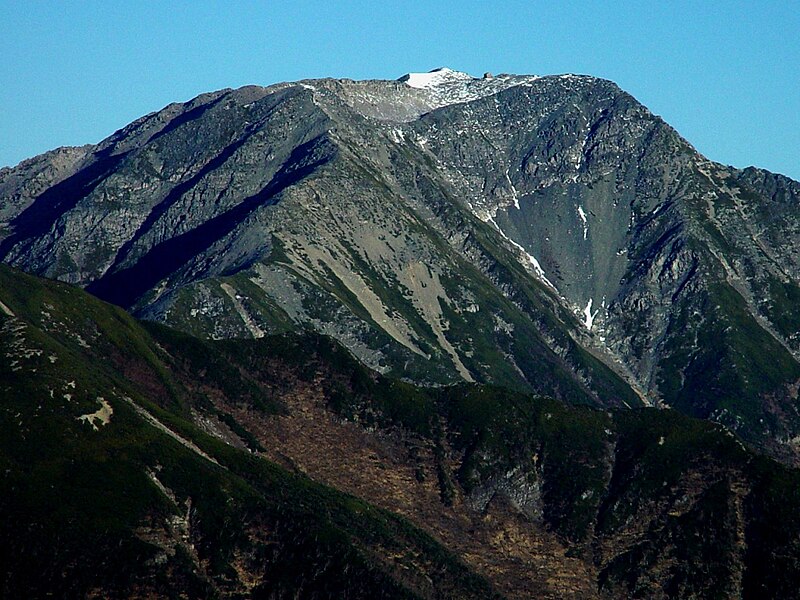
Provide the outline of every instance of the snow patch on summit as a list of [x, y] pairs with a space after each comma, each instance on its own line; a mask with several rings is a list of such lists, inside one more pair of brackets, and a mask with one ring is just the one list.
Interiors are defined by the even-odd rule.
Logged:
[[425, 73], [410, 73], [399, 79], [411, 87], [425, 89], [432, 89], [437, 87], [455, 82], [471, 81], [475, 78], [466, 73], [460, 72], [447, 68], [441, 68]]
[[499, 75], [495, 77], [476, 78], [466, 73], [443, 67], [426, 73], [409, 73], [397, 79], [410, 87], [427, 93], [429, 106], [433, 109], [453, 104], [464, 103], [490, 96], [509, 88], [522, 85], [528, 85], [541, 77], [535, 76], [527, 76]]

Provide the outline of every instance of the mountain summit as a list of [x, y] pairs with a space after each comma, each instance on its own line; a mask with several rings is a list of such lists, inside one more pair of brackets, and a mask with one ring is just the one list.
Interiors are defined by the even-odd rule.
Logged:
[[337, 339], [365, 364], [381, 372], [426, 384], [492, 382], [594, 406], [658, 405], [720, 422], [753, 444], [788, 462], [797, 460], [800, 443], [800, 318], [796, 308], [800, 295], [800, 183], [754, 168], [739, 170], [708, 161], [659, 118], [610, 81], [578, 75], [474, 77], [445, 68], [392, 81], [313, 80], [213, 92], [145, 116], [94, 146], [59, 149], [0, 172], [0, 258], [30, 272], [77, 284], [143, 318], [163, 322], [206, 338], [258, 337], [307, 328]]
[[473, 82], [476, 79], [467, 73], [456, 71], [446, 67], [441, 67], [425, 73], [409, 73], [399, 78], [398, 81], [404, 82], [412, 87], [429, 89], [456, 84], [464, 84]]

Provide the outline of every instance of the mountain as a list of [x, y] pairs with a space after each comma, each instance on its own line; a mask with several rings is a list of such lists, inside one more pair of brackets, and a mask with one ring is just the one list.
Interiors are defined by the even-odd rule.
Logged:
[[446, 68], [389, 81], [313, 80], [209, 93], [145, 116], [95, 146], [56, 150], [0, 172], [0, 258], [29, 272], [77, 284], [137, 315], [207, 339], [255, 337], [309, 329], [335, 338], [371, 369], [420, 384], [492, 383], [597, 407], [662, 406], [721, 423], [757, 448], [794, 465], [800, 456], [800, 322], [799, 183], [752, 167], [740, 170], [714, 163], [699, 154], [668, 125], [611, 82], [585, 76], [470, 76]]
[[[170, 357], [154, 338], [126, 313], [65, 285], [37, 280], [1, 267], [2, 313], [0, 325], [2, 412], [0, 416], [0, 480], [1, 548], [0, 595], [9, 598], [143, 598], [340, 597], [344, 598], [493, 597], [490, 585], [425, 533], [399, 517], [259, 458], [260, 442], [229, 413], [223, 413], [176, 367], [209, 347], [187, 343], [187, 353]], [[208, 388], [225, 390], [222, 398], [266, 419], [283, 407], [272, 399], [280, 394], [253, 382], [252, 376], [216, 363]], [[219, 350], [203, 357], [221, 363], [228, 356]]]
[[418, 387], [368, 370], [334, 340], [312, 333], [274, 335], [252, 340], [202, 340], [157, 324], [137, 322], [122, 310], [63, 283], [39, 279], [0, 265], [0, 515], [0, 593], [3, 597], [364, 598], [718, 598], [796, 598], [800, 573], [800, 472], [750, 452], [723, 426], [654, 408], [598, 410], [475, 383], [438, 388]]

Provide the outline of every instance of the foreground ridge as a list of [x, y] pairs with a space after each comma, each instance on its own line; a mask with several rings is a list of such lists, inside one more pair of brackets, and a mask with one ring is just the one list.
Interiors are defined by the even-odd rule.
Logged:
[[[599, 411], [480, 384], [423, 389], [367, 370], [336, 341], [313, 334], [284, 334], [252, 340], [204, 341], [156, 324], [144, 324], [75, 288], [0, 266], [2, 301], [13, 315], [0, 314], [0, 388], [4, 402], [0, 414], [1, 511], [15, 518], [2, 520], [0, 588], [4, 596], [190, 597], [293, 596], [303, 592], [322, 598], [506, 598], [743, 597], [796, 597], [800, 566], [800, 473], [752, 453], [721, 426], [659, 409]], [[109, 420], [96, 429], [75, 417], [97, 408], [97, 397], [114, 409]]]

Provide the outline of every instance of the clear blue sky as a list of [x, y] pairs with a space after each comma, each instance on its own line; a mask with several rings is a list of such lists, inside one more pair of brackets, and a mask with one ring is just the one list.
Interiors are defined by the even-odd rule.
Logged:
[[8, 165], [57, 146], [95, 143], [142, 114], [214, 89], [314, 77], [391, 78], [444, 65], [480, 76], [484, 71], [540, 74], [583, 73], [612, 79], [672, 125], [710, 159], [741, 167], [753, 164], [800, 179], [800, 7], [793, 1], [716, 2], [712, 1], [470, 1], [273, 1], [269, 2], [203, 1], [76, 1], [0, 0], [0, 165]]

